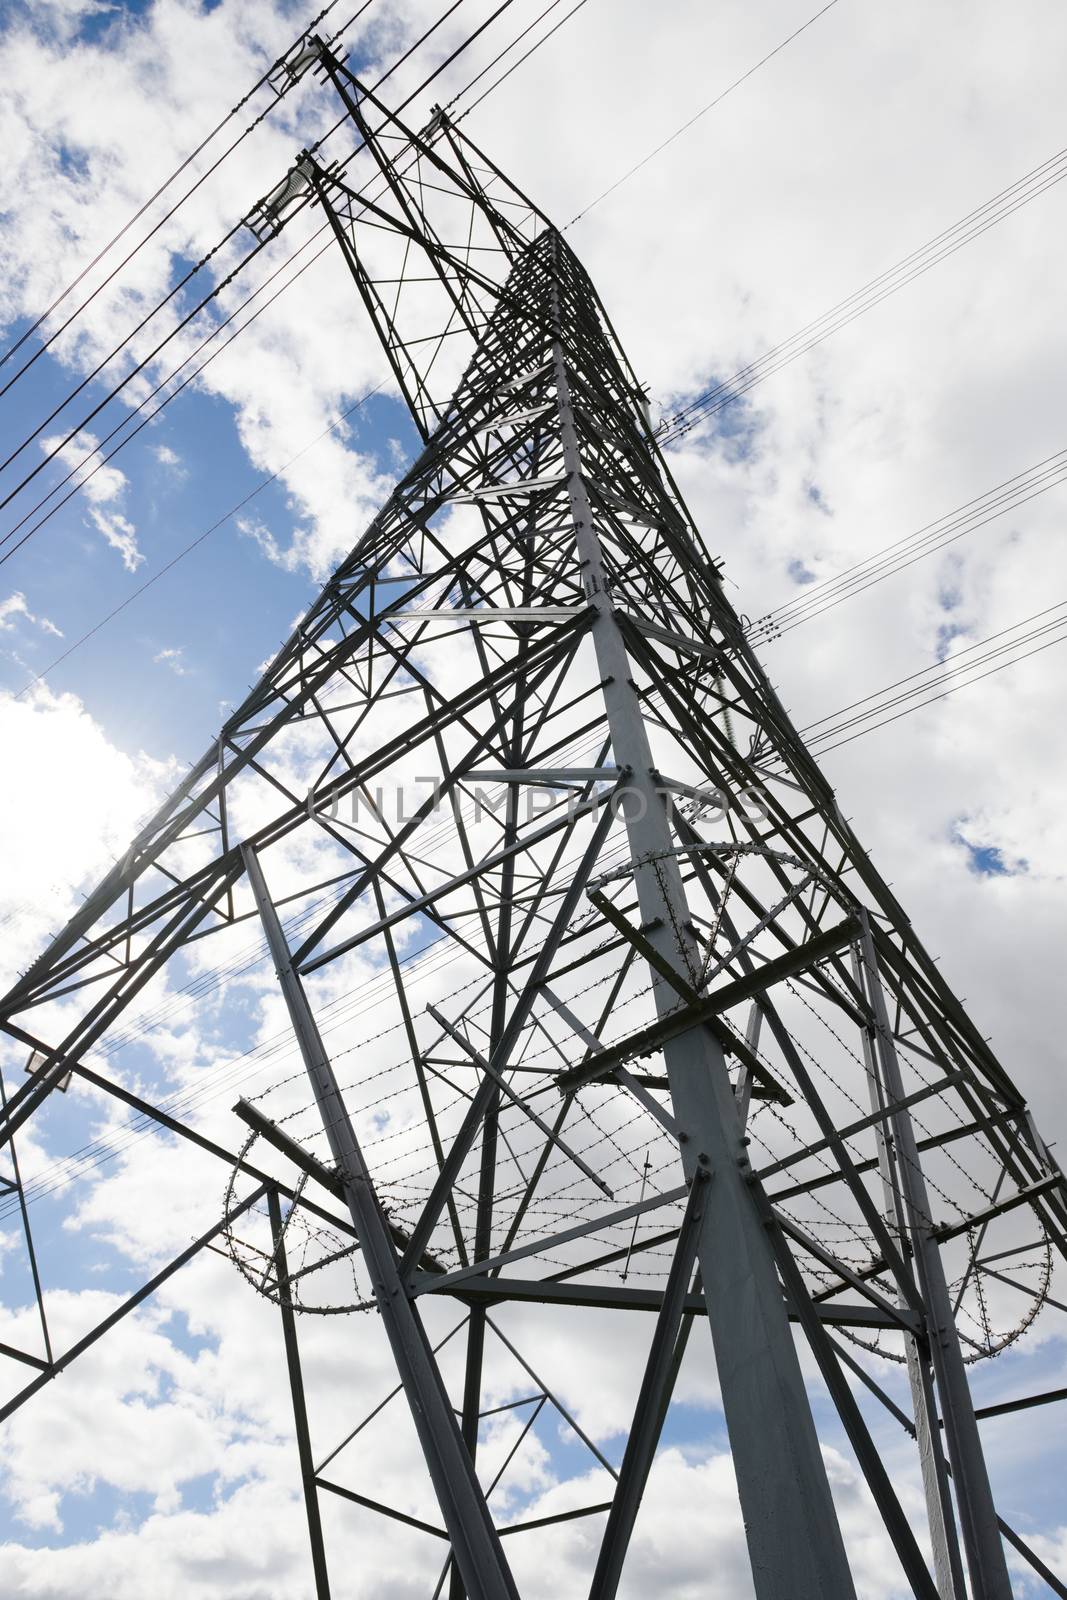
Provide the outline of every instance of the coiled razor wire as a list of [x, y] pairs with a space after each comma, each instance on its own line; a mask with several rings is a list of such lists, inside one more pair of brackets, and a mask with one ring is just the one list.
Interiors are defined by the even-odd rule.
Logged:
[[[268, 1214], [262, 1203], [224, 1233], [229, 1255], [246, 1281], [267, 1299], [308, 1315], [334, 1315], [371, 1311], [376, 1303], [360, 1285], [358, 1242], [314, 1217], [301, 1200], [307, 1178], [301, 1175], [281, 1228], [288, 1269], [279, 1274], [279, 1242], [266, 1227], [267, 1248], [246, 1239], [250, 1217], [263, 1227]], [[792, 854], [755, 842], [727, 841], [680, 847], [636, 857], [590, 881], [587, 892], [632, 877], [639, 866], [650, 865], [666, 890], [659, 866], [665, 858], [707, 854], [731, 859], [700, 985], [705, 987], [815, 882], [847, 910], [857, 904], [821, 869]], [[614, 1127], [604, 1127], [577, 1091], [571, 1104], [592, 1137], [576, 1147], [583, 1156], [599, 1150], [601, 1175], [623, 1168], [620, 1195], [640, 1180], [658, 1194], [677, 1163], [676, 1148], [663, 1129], [654, 1123], [650, 1141], [660, 1146], [663, 1158], [642, 1168], [639, 1157], [650, 1149], [649, 1115], [641, 1105]], [[972, 1283], [978, 1312], [967, 1306], [958, 1311], [979, 1329], [979, 1339], [960, 1329], [967, 1363], [1000, 1354], [1023, 1337], [1047, 1299], [1052, 1277], [1052, 1247], [1046, 1236], [1039, 1246], [1019, 1246], [1019, 1255], [1043, 1248], [1039, 1261], [1019, 1262], [1020, 1269], [1039, 1271], [1037, 1284], [1013, 1286], [1031, 1296], [1023, 1315], [1005, 1331], [994, 1331], [972, 1242], [969, 1265], [950, 1287], [955, 1295]], [[714, 950], [739, 858], [762, 857], [804, 875], [717, 961]], [[517, 1243], [579, 1220], [595, 1224], [586, 1242], [621, 1243], [610, 1223], [596, 1230], [598, 1200], [580, 1193], [585, 1177], [561, 1181], [569, 1157], [557, 1153], [542, 1166], [541, 1178], [556, 1177], [550, 1192], [529, 1201]], [[850, 1270], [863, 1271], [875, 1252], [870, 1231], [840, 1215], [821, 1196], [806, 1196], [819, 1212], [818, 1233], [833, 1239], [833, 1252]], [[427, 1198], [439, 1169], [435, 1159], [406, 1172], [395, 1168], [379, 1194], [386, 1216], [397, 1226]], [[629, 1274], [662, 1281], [672, 1251], [653, 1242], [676, 1226], [672, 1208], [642, 1222], [633, 1239], [648, 1239], [647, 1254], [637, 1242], [639, 1264], [628, 1264]], [[364, 1116], [418, 1086], [410, 1057], [389, 1064], [347, 1086], [346, 1093], [405, 1074], [353, 1111]], [[501, 1136], [522, 1182], [497, 1193], [501, 1205], [526, 1193], [526, 1178], [520, 1158], [540, 1151], [539, 1145], [513, 1147], [506, 1135], [531, 1129], [516, 1108], [514, 1125]], [[751, 1128], [756, 1116], [766, 1112], [783, 1127], [796, 1149], [806, 1143], [797, 1126], [772, 1102], [759, 1102], [749, 1123], [750, 1136], [773, 1157], [771, 1147]], [[870, 1353], [901, 1363], [906, 1356], [880, 1333], [866, 1338], [843, 1326], [844, 1337]], [[426, 1058], [423, 1066], [455, 1093], [434, 1107], [439, 1117], [471, 1097]], [[827, 1019], [789, 982], [787, 988], [862, 1068], [863, 1062]], [[797, 1045], [813, 1068], [862, 1112], [860, 1102], [800, 1040]], [[233, 1209], [237, 1178], [259, 1136], [253, 1132], [244, 1143], [226, 1188], [225, 1210]], [[318, 1301], [307, 1289], [328, 1270], [332, 1283], [343, 1270], [348, 1288]], [[365, 1142], [368, 1148], [412, 1137], [419, 1120], [387, 1128]], [[561, 1048], [544, 1029], [548, 1043], [532, 1050], [533, 1025], [518, 1058], [527, 1066]], [[476, 1210], [477, 1200], [458, 1182], [450, 1199], [463, 1226]], [[807, 1263], [806, 1272], [820, 1289], [832, 1289], [837, 1275], [820, 1263]], [[260, 1101], [305, 1077], [301, 1069], [275, 1081], [254, 1098]], [[400, 1030], [398, 1022], [338, 1054], [339, 1058]], [[571, 1002], [614, 979], [615, 972], [603, 974], [568, 997]], [[614, 1010], [620, 1011], [654, 992], [651, 984], [628, 993]], [[966, 1215], [959, 1203], [927, 1175], [927, 1182], [959, 1217]], [[279, 1123], [292, 1122], [316, 1110], [307, 1101], [279, 1117]], [[576, 1263], [543, 1253], [538, 1258], [549, 1268], [572, 1268]], [[573, 932], [582, 931], [596, 915], [593, 907], [576, 919]], [[983, 1194], [982, 1185], [950, 1154], [951, 1163]], [[488, 1001], [465, 1018], [467, 1026], [491, 1010]], [[445, 1245], [440, 1253], [449, 1265], [458, 1262], [458, 1252]], [[828, 1174], [836, 1172], [825, 1153], [814, 1154]], [[588, 952], [592, 958], [612, 942], [611, 934]], [[893, 1287], [884, 1274], [875, 1279], [891, 1295]], [[410, 1151], [428, 1150], [429, 1133]], [[461, 988], [466, 991], [485, 979], [481, 973]], [[783, 1214], [803, 1227], [803, 1220], [783, 1208]], [[604, 1090], [605, 1085], [587, 1084], [588, 1091]], [[860, 1158], [852, 1139], [845, 1145]]]

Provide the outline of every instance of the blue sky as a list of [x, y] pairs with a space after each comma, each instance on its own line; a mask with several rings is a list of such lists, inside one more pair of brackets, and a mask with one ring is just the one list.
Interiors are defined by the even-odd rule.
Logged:
[[[291, 572], [268, 558], [238, 519], [267, 526], [284, 547], [297, 518], [284, 486], [276, 482], [261, 490], [237, 517], [233, 517], [47, 676], [55, 691], [72, 690], [89, 702], [123, 749], [195, 760], [222, 720], [223, 702], [236, 703], [320, 587], [307, 571]], [[93, 527], [78, 495], [45, 524], [18, 556], [18, 582], [34, 596], [47, 596], [46, 615], [63, 632], [63, 640], [29, 631], [19, 655], [8, 651], [0, 664], [5, 688], [16, 692], [263, 482], [238, 441], [232, 407], [217, 396], [186, 392], [115, 459], [131, 480], [121, 499], [121, 513], [137, 527], [140, 561], [132, 573]], [[414, 451], [414, 430], [398, 402], [378, 396], [348, 422], [354, 446], [392, 467], [395, 458], [388, 441], [401, 439]], [[5, 399], [16, 420], [49, 410], [64, 393], [68, 375], [49, 365], [29, 405], [18, 387]], [[41, 498], [41, 477], [3, 513], [13, 527], [25, 505]], [[315, 435], [293, 440], [293, 454], [305, 448], [314, 463]], [[121, 659], [144, 662], [143, 675], [114, 670]], [[174, 453], [173, 463], [159, 461], [160, 449]], [[95, 384], [82, 401], [107, 392]], [[353, 516], [353, 541], [359, 535], [358, 510]], [[165, 650], [180, 654], [156, 661]], [[52, 470], [56, 482], [66, 469]]]
[[[222, 526], [47, 677], [51, 688], [81, 694], [123, 750], [195, 759], [221, 720], [220, 707], [235, 701], [317, 591], [322, 577], [269, 560], [238, 520], [265, 526], [284, 550], [306, 515], [288, 493], [284, 478], [261, 489], [243, 511]], [[236, 406], [198, 384], [185, 390], [114, 458], [128, 482], [108, 507], [136, 528], [136, 555], [129, 564], [100, 535], [82, 493], [61, 507], [13, 558], [9, 568], [20, 588], [32, 592], [64, 639], [30, 629], [0, 657], [0, 683], [15, 693], [264, 481], [238, 439]], [[392, 474], [417, 449], [417, 438], [404, 407], [386, 395], [370, 398], [340, 425], [350, 446]], [[71, 367], [46, 354], [0, 400], [0, 430], [9, 450], [66, 398], [71, 388]], [[140, 3], [94, 11], [82, 18], [76, 39], [118, 49], [126, 26], [151, 10]], [[67, 473], [70, 462], [55, 461], [0, 512], [7, 535]], [[58, 439], [108, 396], [113, 380], [110, 369], [76, 396], [45, 432]], [[315, 269], [287, 296], [296, 328], [315, 315]], [[324, 444], [316, 429], [286, 436], [288, 454], [305, 456], [311, 469]], [[99, 439], [128, 415], [129, 401], [119, 396], [89, 426]], [[7, 470], [5, 494], [38, 462], [40, 446], [30, 445]], [[367, 386], [333, 389], [336, 405], [328, 422], [350, 412]], [[41, 347], [32, 336], [1, 370], [5, 381]], [[175, 304], [183, 315], [210, 284], [202, 272]], [[4, 332], [5, 351], [26, 333], [31, 319], [18, 318]], [[354, 286], [350, 285], [349, 321], [363, 317]], [[87, 159], [82, 153], [59, 149], [64, 168]], [[179, 253], [172, 257], [172, 271], [180, 276], [193, 262]], [[122, 659], [144, 664], [143, 674], [115, 671]], [[213, 326], [210, 311], [192, 325], [200, 338]], [[362, 506], [351, 515], [351, 541], [359, 536]], [[64, 314], [82, 298], [84, 288], [64, 302]], [[162, 156], [151, 169], [162, 178]], [[40, 519], [38, 511], [15, 538]], [[261, 91], [253, 109], [267, 103]]]

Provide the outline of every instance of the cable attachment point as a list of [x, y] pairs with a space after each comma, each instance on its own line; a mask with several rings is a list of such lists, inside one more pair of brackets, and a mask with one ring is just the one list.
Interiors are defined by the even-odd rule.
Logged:
[[285, 56], [281, 57], [267, 75], [268, 84], [280, 98], [321, 60], [326, 47], [317, 35], [311, 34], [299, 41]]
[[285, 224], [294, 206], [305, 201], [313, 179], [319, 170], [308, 152], [304, 149], [282, 180], [266, 197], [262, 199], [244, 219], [244, 223], [261, 243], [277, 235]]
[[450, 120], [444, 108], [438, 103], [432, 106], [429, 120], [418, 136], [420, 142], [428, 145], [433, 143], [444, 129], [450, 125]]

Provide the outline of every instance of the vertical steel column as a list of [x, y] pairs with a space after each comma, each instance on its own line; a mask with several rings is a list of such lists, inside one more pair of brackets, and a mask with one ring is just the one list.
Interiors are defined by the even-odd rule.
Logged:
[[[906, 1109], [892, 1114], [891, 1125], [899, 1159], [898, 1170], [919, 1281], [927, 1308], [931, 1357], [940, 1401], [973, 1600], [1011, 1600], [1012, 1592], [1004, 1550], [938, 1243], [933, 1237], [929, 1200], [910, 1113]], [[860, 909], [861, 945], [866, 990], [874, 1023], [878, 1058], [889, 1104], [902, 1100], [904, 1089], [886, 1008], [868, 912]]]
[[681, 1326], [696, 1255], [700, 1219], [710, 1178], [706, 1171], [698, 1171], [694, 1176], [686, 1212], [682, 1222], [658, 1317], [588, 1600], [615, 1600], [625, 1559], [669, 1403]]
[[[739, 1164], [745, 1155], [738, 1109], [722, 1050], [706, 1028], [695, 1027], [663, 1047], [674, 1115], [685, 1137], [680, 1147], [683, 1170], [690, 1181], [699, 1168], [714, 1175], [700, 1225], [699, 1257], [757, 1600], [854, 1600], [855, 1591], [769, 1241]], [[651, 749], [632, 677], [628, 654], [606, 587], [602, 553], [584, 480], [562, 332], [560, 239], [555, 236], [550, 315], [560, 431], [574, 534], [587, 600], [597, 611], [592, 632], [615, 763], [632, 769], [625, 815], [644, 934], [690, 983], [701, 968], [695, 939], [666, 811], [655, 784]], [[668, 983], [652, 973], [657, 1008], [662, 1016], [675, 1008], [677, 997]]]
[[[925, 1493], [935, 1576], [942, 1600], [967, 1600], [942, 1435], [932, 1387], [928, 1352], [920, 1348], [917, 1339], [909, 1333], [903, 1336], [912, 1399], [916, 1438]], [[883, 1187], [884, 1213], [903, 1251], [909, 1250], [909, 1231], [903, 1207], [903, 1197], [886, 1122], [879, 1122], [875, 1129], [879, 1171]], [[869, 1089], [872, 1113], [884, 1113], [890, 1098], [879, 1071], [872, 1026], [862, 1028], [862, 1048]], [[853, 945], [851, 955], [853, 974], [859, 994], [865, 993], [864, 972], [859, 952]]]
[[292, 1395], [297, 1442], [311, 1548], [316, 1600], [331, 1600], [313, 1457], [310, 1439], [295, 1317], [292, 1306], [284, 1298], [290, 1287], [278, 1191], [271, 1187], [267, 1197], [272, 1236], [275, 1248], [275, 1268], [280, 1296], [279, 1303], [290, 1387]]
[[[492, 1057], [499, 1045], [507, 1025], [515, 861], [510, 855], [501, 867], [500, 902], [495, 935], [496, 955], [488, 1055]], [[475, 1304], [470, 1307], [461, 1420], [461, 1430], [472, 1460], [477, 1461], [487, 1313], [486, 1305]], [[490, 1101], [482, 1126], [481, 1155], [473, 1259], [485, 1259], [491, 1252], [495, 1199], [500, 1091]], [[526, 700], [525, 687], [516, 688], [506, 759], [509, 768], [522, 764], [523, 735]], [[507, 795], [503, 847], [513, 846], [518, 835], [518, 787], [510, 784]], [[532, 540], [527, 539], [524, 556], [522, 605], [532, 604]], [[449, 1583], [449, 1600], [464, 1600], [463, 1586], [454, 1563]], [[528, 635], [520, 634], [516, 654], [524, 662], [530, 649]], [[532, 470], [537, 474], [536, 450]]]
[[451, 1541], [454, 1556], [470, 1600], [518, 1600], [517, 1590], [419, 1317], [401, 1280], [397, 1258], [373, 1184], [302, 985], [294, 968], [278, 914], [270, 897], [255, 849], [243, 844], [242, 855], [278, 977], [372, 1283], [373, 1290]]

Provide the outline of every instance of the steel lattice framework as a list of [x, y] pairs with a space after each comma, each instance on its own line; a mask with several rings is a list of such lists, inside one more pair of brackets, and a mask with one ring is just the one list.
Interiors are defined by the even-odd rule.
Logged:
[[[518, 1593], [501, 1534], [478, 1458], [487, 1341], [502, 1341], [534, 1385], [518, 1447], [545, 1406], [562, 1414], [603, 1470], [605, 1496], [577, 1513], [601, 1519], [590, 1600], [614, 1596], [691, 1327], [709, 1321], [758, 1600], [823, 1600], [855, 1593], [790, 1323], [808, 1345], [915, 1597], [996, 1600], [1011, 1595], [1004, 1539], [1062, 1596], [1067, 1589], [995, 1512], [965, 1368], [1015, 1340], [1042, 1307], [1067, 1237], [1067, 1190], [1018, 1090], [972, 1024], [854, 835], [756, 659], [655, 442], [638, 385], [588, 276], [560, 233], [441, 112], [416, 136], [312, 38], [297, 53], [335, 87], [362, 142], [350, 163], [328, 167], [308, 152], [247, 221], [264, 238], [307, 203], [324, 211], [425, 443], [423, 452], [206, 753], [79, 912], [3, 1000], [2, 1028], [33, 1053], [31, 1073], [4, 1099], [0, 1138], [7, 1152], [28, 1118], [48, 1118], [68, 1077], [205, 1149], [231, 1168], [222, 1219], [66, 1352], [53, 1351], [19, 1168], [4, 1183], [22, 1218], [39, 1298], [43, 1347], [2, 1346], [17, 1385], [3, 1416], [29, 1399], [202, 1248], [223, 1243], [246, 1278], [281, 1307], [318, 1597], [331, 1593], [318, 1497], [332, 1492], [445, 1541], [436, 1593], [496, 1598]], [[216, 941], [230, 953], [242, 928], [270, 953], [300, 1061], [235, 1107], [245, 1143], [232, 1151], [103, 1071], [106, 1049], [161, 980]], [[380, 1319], [441, 1510], [437, 1528], [316, 1467], [303, 1390], [297, 1313], [370, 1309]], [[650, 1338], [621, 1464], [611, 1465], [501, 1325], [502, 1308], [544, 1305], [646, 1312]], [[918, 1441], [929, 1534], [911, 1528], [856, 1396], [859, 1379]], [[445, 1299], [462, 1308], [463, 1392], [449, 1394], [421, 1310]], [[334, 1054], [340, 974], [374, 1001], [374, 1037]], [[888, 1396], [866, 1352], [907, 1366], [910, 1411]]]

